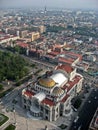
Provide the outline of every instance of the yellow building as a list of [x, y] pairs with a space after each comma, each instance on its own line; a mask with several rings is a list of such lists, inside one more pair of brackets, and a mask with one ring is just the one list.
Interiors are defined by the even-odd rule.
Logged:
[[34, 41], [40, 38], [40, 33], [38, 32], [33, 32], [31, 35], [31, 41]]

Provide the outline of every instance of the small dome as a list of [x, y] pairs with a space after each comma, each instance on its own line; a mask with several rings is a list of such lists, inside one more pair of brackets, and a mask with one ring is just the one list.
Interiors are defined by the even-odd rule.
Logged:
[[64, 92], [65, 91], [58, 87], [55, 87], [53, 91], [53, 95], [55, 96], [59, 96], [63, 94]]
[[42, 78], [39, 80], [39, 84], [44, 87], [49, 88], [50, 88], [54, 87], [55, 83], [56, 82], [52, 79], [50, 78]]

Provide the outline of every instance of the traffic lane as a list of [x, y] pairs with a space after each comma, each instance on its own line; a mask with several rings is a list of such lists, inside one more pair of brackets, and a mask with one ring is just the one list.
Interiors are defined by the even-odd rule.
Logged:
[[[94, 105], [97, 104], [97, 98], [96, 100], [93, 98], [91, 99], [86, 103], [84, 111], [83, 111], [79, 114], [80, 120], [77, 121], [81, 124], [78, 125], [82, 125], [81, 130], [87, 130], [90, 122], [96, 109], [98, 105]], [[92, 102], [89, 102], [90, 101]]]
[[[91, 110], [90, 113], [86, 113], [88, 112], [86, 110], [85, 113], [83, 113], [82, 117], [80, 116], [78, 121], [75, 123], [74, 124], [75, 129], [73, 130], [77, 130], [80, 126], [82, 126], [81, 129], [82, 130], [87, 130], [90, 122], [93, 116], [94, 112], [92, 114]], [[93, 108], [93, 110], [97, 110], [95, 109]], [[88, 117], [88, 118], [87, 119], [87, 117]]]
[[79, 117], [80, 117], [76, 124], [78, 124], [76, 126], [78, 127], [76, 129], [80, 126], [82, 125], [81, 129], [86, 130], [87, 130], [87, 128], [91, 120], [94, 113], [94, 111], [98, 105], [95, 104], [98, 104], [98, 103], [97, 99], [95, 101], [94, 96], [96, 97], [97, 95], [97, 98], [98, 98], [97, 94], [98, 96], [98, 93], [97, 93], [93, 91], [87, 101], [84, 106], [84, 109], [79, 113]]
[[83, 130], [87, 130], [90, 122], [96, 109], [98, 105], [98, 88], [97, 91], [93, 90], [92, 91], [92, 92], [85, 103], [82, 109], [79, 113], [78, 115], [79, 117], [77, 121], [78, 122], [73, 122], [71, 127], [70, 130], [74, 129], [72, 130], [79, 130], [77, 129]]
[[[80, 117], [83, 122], [82, 121], [82, 125], [81, 130], [87, 130], [92, 118], [94, 114], [96, 109], [97, 109], [98, 105], [98, 92], [96, 92], [92, 93], [92, 94], [88, 99], [85, 105], [84, 111], [80, 113], [79, 114]], [[95, 99], [95, 97], [96, 97], [96, 98]]]

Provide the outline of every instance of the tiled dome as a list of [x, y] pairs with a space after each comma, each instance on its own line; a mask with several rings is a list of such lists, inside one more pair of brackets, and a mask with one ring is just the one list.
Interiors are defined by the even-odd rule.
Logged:
[[55, 83], [56, 82], [52, 79], [50, 78], [42, 78], [39, 80], [39, 84], [44, 87], [49, 88], [50, 88], [54, 87]]
[[64, 92], [61, 88], [57, 87], [55, 87], [53, 91], [53, 95], [55, 96], [59, 96], [63, 94]]

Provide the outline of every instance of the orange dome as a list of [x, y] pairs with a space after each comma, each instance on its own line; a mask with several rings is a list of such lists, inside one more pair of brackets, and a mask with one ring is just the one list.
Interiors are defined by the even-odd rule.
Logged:
[[44, 87], [49, 88], [50, 88], [54, 87], [55, 83], [56, 82], [52, 79], [50, 78], [42, 78], [39, 80], [39, 84]]

